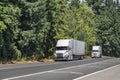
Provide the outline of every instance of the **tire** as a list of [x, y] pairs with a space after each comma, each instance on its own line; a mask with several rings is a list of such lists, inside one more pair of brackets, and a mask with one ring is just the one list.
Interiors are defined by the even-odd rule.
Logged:
[[80, 56], [80, 60], [83, 60], [84, 58], [84, 56]]
[[59, 60], [54, 60], [56, 62]]
[[74, 57], [73, 59], [73, 55], [71, 55], [71, 61], [73, 61]]
[[101, 54], [99, 58], [102, 58], [102, 56]]
[[68, 61], [72, 61], [73, 59], [73, 55], [69, 55], [68, 59], [66, 60]]

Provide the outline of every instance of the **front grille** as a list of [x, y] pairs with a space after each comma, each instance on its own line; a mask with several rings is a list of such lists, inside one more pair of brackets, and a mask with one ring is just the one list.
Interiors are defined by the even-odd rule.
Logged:
[[57, 57], [59, 58], [62, 58], [63, 56], [63, 54], [61, 53], [57, 53]]

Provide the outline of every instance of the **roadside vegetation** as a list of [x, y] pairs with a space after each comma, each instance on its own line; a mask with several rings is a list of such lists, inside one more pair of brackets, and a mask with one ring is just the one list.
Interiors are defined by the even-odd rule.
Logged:
[[3, 63], [14, 61], [40, 61], [44, 59], [52, 59], [53, 57], [54, 52], [56, 43], [57, 40], [63, 38], [61, 39], [71, 38], [84, 41], [86, 42], [86, 55], [90, 55], [91, 53], [91, 49], [93, 45], [101, 45], [103, 50], [103, 54], [109, 56], [111, 56], [120, 57], [120, 4], [119, 0], [88, 0], [80, 2], [80, 0], [3, 0], [1, 1], [0, 2], [0, 62]]

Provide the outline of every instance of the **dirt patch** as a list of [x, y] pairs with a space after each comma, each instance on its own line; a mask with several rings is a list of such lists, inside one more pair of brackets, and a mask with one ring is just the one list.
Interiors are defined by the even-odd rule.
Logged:
[[52, 59], [44, 59], [40, 60], [40, 62], [54, 62], [54, 60]]
[[21, 64], [32, 63], [38, 63], [38, 61], [12, 61], [14, 65], [15, 64]]
[[54, 60], [52, 59], [45, 59], [47, 58], [43, 59], [39, 61], [31, 60], [27, 60], [15, 61], [8, 62], [4, 63], [0, 62], [1, 66], [3, 64], [22, 64], [33, 63], [46, 62], [54, 62]]

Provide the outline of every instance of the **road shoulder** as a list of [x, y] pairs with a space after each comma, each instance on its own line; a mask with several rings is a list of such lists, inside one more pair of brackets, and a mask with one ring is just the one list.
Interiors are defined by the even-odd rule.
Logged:
[[74, 79], [75, 80], [119, 80], [120, 78], [120, 64], [109, 68], [98, 71], [84, 76]]

